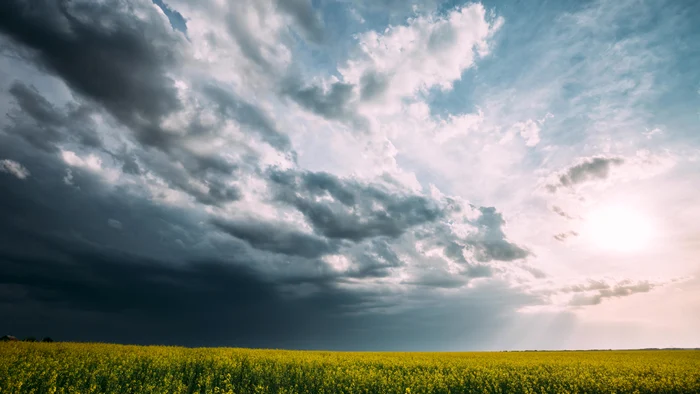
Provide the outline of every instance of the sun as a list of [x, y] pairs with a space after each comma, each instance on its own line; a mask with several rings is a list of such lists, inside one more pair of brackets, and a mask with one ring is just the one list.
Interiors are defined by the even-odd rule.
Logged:
[[592, 210], [585, 219], [585, 228], [583, 236], [589, 239], [593, 245], [601, 249], [622, 252], [631, 252], [643, 250], [649, 247], [654, 235], [654, 227], [650, 219], [642, 213], [632, 208], [622, 205], [611, 205]]

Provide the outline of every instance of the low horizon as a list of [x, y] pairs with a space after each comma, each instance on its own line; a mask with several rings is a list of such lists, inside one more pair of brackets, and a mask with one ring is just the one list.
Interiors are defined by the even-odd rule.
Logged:
[[487, 351], [700, 348], [700, 126], [700, 1], [681, 0], [577, 0], [516, 2], [503, 0], [202, 0], [5, 0], [0, 3], [0, 242], [0, 332], [84, 342], [342, 351]]
[[[450, 350], [437, 351], [425, 350], [406, 351], [400, 350], [354, 350], [302, 348], [277, 348], [226, 346], [191, 346], [172, 344], [162, 344], [154, 343], [150, 344], [130, 343], [101, 342], [52, 340], [49, 343], [111, 345], [127, 346], [150, 347], [177, 347], [189, 349], [233, 349], [256, 350], [267, 351], [265, 350], [284, 351], [307, 352], [357, 353], [490, 353], [513, 352], [578, 352], [601, 351], [647, 351], [700, 350], [700, 347], [673, 347], [659, 348], [655, 347], [647, 348], [592, 348], [570, 349], [520, 349]], [[47, 343], [46, 341], [38, 340], [28, 340], [17, 337], [16, 342], [39, 343]], [[0, 341], [2, 343], [11, 341]]]

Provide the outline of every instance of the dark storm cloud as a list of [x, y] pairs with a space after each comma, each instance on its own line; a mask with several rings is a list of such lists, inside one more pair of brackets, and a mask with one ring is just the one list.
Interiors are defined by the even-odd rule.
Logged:
[[569, 303], [570, 306], [574, 306], [599, 305], [604, 299], [611, 298], [616, 298], [628, 296], [638, 293], [645, 293], [651, 291], [656, 285], [647, 281], [634, 282], [626, 280], [614, 285], [599, 281], [593, 281], [585, 286], [575, 286], [565, 289], [565, 293], [569, 291], [576, 293]]
[[467, 278], [449, 273], [449, 272], [435, 270], [424, 272], [418, 279], [401, 282], [405, 284], [421, 286], [429, 288], [443, 288], [448, 289], [455, 288], [459, 288], [467, 284], [468, 282]]
[[299, 27], [306, 39], [315, 43], [321, 43], [324, 39], [324, 29], [323, 22], [319, 16], [314, 10], [310, 0], [275, 0], [278, 8], [293, 18], [295, 25]]
[[[408, 229], [414, 226], [434, 221], [442, 215], [440, 209], [430, 200], [421, 196], [393, 193], [379, 186], [363, 185], [351, 180], [344, 180], [327, 173], [280, 171], [271, 171], [270, 176], [278, 201], [291, 205], [304, 215], [316, 232], [329, 238], [344, 239], [358, 242], [368, 238], [383, 236], [395, 238], [401, 235]], [[322, 200], [325, 196], [331, 200]]]
[[197, 156], [189, 153], [173, 150], [168, 154], [156, 151], [148, 152], [138, 151], [139, 161], [143, 163], [148, 170], [162, 178], [168, 186], [186, 193], [202, 204], [218, 206], [230, 202], [238, 200], [242, 193], [237, 186], [226, 183], [227, 176], [234, 175], [237, 166], [227, 162], [218, 157]]
[[228, 91], [213, 85], [206, 85], [203, 90], [204, 94], [211, 100], [216, 107], [221, 118], [234, 119], [243, 125], [248, 126], [250, 131], [257, 133], [266, 142], [280, 151], [286, 151], [290, 149], [291, 145], [288, 136], [280, 132], [276, 127], [271, 119], [256, 107]]
[[600, 180], [608, 178], [610, 170], [613, 166], [617, 166], [624, 163], [624, 159], [617, 157], [592, 157], [584, 160], [575, 165], [564, 170], [562, 174], [558, 176], [557, 182], [546, 186], [548, 191], [553, 192], [562, 187], [571, 187], [586, 182], [594, 180]]
[[135, 155], [128, 153], [126, 153], [121, 156], [121, 160], [123, 163], [122, 167], [122, 171], [127, 174], [136, 175], [141, 175], [142, 171], [139, 165], [136, 160]]
[[[40, 67], [61, 78], [75, 91], [103, 106], [113, 115], [136, 132], [140, 141], [148, 145], [163, 147], [168, 144], [168, 137], [160, 131], [159, 123], [163, 117], [181, 108], [173, 81], [166, 73], [175, 65], [182, 39], [163, 23], [155, 9], [129, 2], [110, 0], [104, 2], [39, 0], [35, 1], [8, 0], [0, 3], [0, 33], [5, 34], [18, 44], [17, 51], [23, 56], [32, 60]], [[132, 7], [139, 8], [139, 13], [145, 16], [146, 20], [135, 17]]]
[[[33, 88], [16, 81], [9, 90], [18, 107], [8, 115], [11, 121], [5, 128], [6, 133], [20, 137], [36, 148], [49, 152], [58, 152], [60, 143], [71, 141], [88, 148], [100, 148], [116, 160], [122, 163], [122, 172], [138, 176], [144, 172], [138, 163], [134, 152], [110, 152], [103, 147], [101, 139], [97, 133], [95, 123], [91, 117], [97, 110], [83, 105], [71, 103], [62, 110], [57, 109]], [[148, 165], [147, 169], [162, 177], [169, 186], [187, 193], [203, 204], [212, 205], [220, 205], [240, 198], [240, 191], [234, 186], [224, 184], [221, 177], [233, 174], [238, 166], [229, 162], [218, 156], [206, 156], [194, 154], [173, 145], [169, 149], [169, 155], [158, 162], [157, 158], [163, 153], [137, 151]], [[192, 178], [205, 183], [206, 191], [192, 184]]]
[[[466, 298], [445, 300], [431, 291], [436, 287], [461, 287], [471, 277], [490, 277], [492, 269], [483, 263], [464, 261], [466, 275], [457, 278], [437, 269], [419, 277], [410, 293], [395, 295], [391, 289], [368, 290], [350, 286], [361, 279], [384, 278], [405, 265], [400, 237], [424, 226], [428, 232], [445, 214], [434, 201], [421, 195], [325, 174], [297, 170], [263, 172], [253, 149], [246, 146], [229, 147], [236, 152], [196, 153], [188, 142], [206, 143], [228, 119], [237, 122], [241, 129], [293, 158], [290, 140], [252, 99], [240, 97], [212, 81], [190, 80], [182, 98], [169, 75], [178, 75], [185, 40], [148, 1], [8, 1], [0, 2], [0, 33], [10, 39], [15, 53], [66, 84], [75, 100], [64, 106], [50, 102], [51, 95], [19, 82], [8, 89], [16, 109], [0, 134], [0, 312], [0, 331], [26, 335], [51, 335], [58, 339], [152, 343], [376, 350], [447, 349], [458, 339], [463, 346], [478, 347], [527, 299], [507, 285], [467, 291]], [[222, 206], [241, 197], [238, 179], [251, 173], [267, 175], [274, 202], [299, 211], [312, 227], [311, 235], [288, 225], [256, 220], [227, 220], [206, 212], [222, 212], [199, 204]], [[327, 92], [308, 86], [289, 92], [300, 105], [323, 116], [357, 123], [352, 101], [353, 88], [339, 84]], [[477, 248], [482, 259], [514, 259], [526, 252], [506, 240], [495, 210], [484, 213], [478, 236], [460, 243], [458, 248]], [[307, 1], [278, 2], [307, 40], [321, 42], [324, 25]], [[108, 185], [98, 171], [68, 166], [58, 154], [58, 147], [67, 142], [79, 145], [75, 151], [80, 157], [91, 153], [103, 160], [103, 170], [121, 169], [126, 175]], [[245, 54], [265, 68], [268, 52], [241, 21], [242, 13], [231, 12], [228, 25]], [[167, 194], [165, 186], [191, 195], [199, 203], [177, 208], [159, 200]], [[365, 77], [360, 93], [366, 100], [381, 94], [383, 76]], [[102, 134], [92, 115], [102, 118], [110, 132], [132, 131], [125, 146]], [[330, 268], [323, 257], [338, 253], [352, 261], [348, 270]], [[165, 118], [185, 121], [177, 134], [161, 129]], [[175, 11], [158, 2], [174, 25]], [[213, 109], [215, 120], [203, 119], [203, 109]], [[243, 2], [231, 2], [232, 11]]]
[[481, 216], [475, 221], [479, 231], [476, 235], [471, 237], [469, 243], [474, 252], [476, 259], [481, 262], [487, 262], [492, 260], [509, 261], [525, 258], [531, 253], [515, 244], [508, 242], [503, 229], [505, 222], [501, 213], [497, 212], [494, 207], [480, 207]]
[[383, 239], [375, 239], [366, 243], [363, 250], [359, 253], [353, 255], [353, 259], [356, 264], [356, 266], [348, 271], [345, 276], [356, 279], [365, 278], [376, 278], [387, 277], [391, 275], [391, 269], [403, 266], [405, 265], [387, 242]]
[[[231, 344], [267, 346], [293, 345], [288, 340], [304, 335], [305, 322], [318, 321], [313, 317], [342, 312], [345, 307], [363, 301], [363, 295], [337, 292], [327, 286], [319, 298], [299, 304], [286, 301], [274, 283], [263, 279], [249, 268], [256, 266], [256, 257], [233, 245], [222, 250], [207, 241], [206, 228], [198, 224], [205, 219], [195, 213], [156, 204], [140, 195], [106, 186], [94, 175], [74, 168], [74, 187], [62, 183], [64, 167], [57, 156], [40, 151], [24, 149], [12, 136], [0, 136], [0, 156], [24, 162], [33, 172], [32, 183], [9, 176], [0, 176], [0, 284], [1, 330], [20, 333], [38, 329], [53, 331], [45, 334], [75, 340], [104, 340], [148, 343], [219, 344], [226, 339]], [[303, 322], [294, 321], [299, 316], [307, 316]]]
[[[30, 146], [19, 143], [15, 137], [0, 135], [0, 157], [7, 157], [23, 164], [32, 172], [32, 182], [14, 182], [8, 177], [2, 177], [0, 186], [4, 192], [0, 194], [0, 231], [4, 232], [0, 250], [37, 250], [37, 248], [22, 246], [36, 235], [63, 234], [67, 237], [87, 240], [92, 244], [99, 245], [142, 255], [170, 259], [178, 262], [187, 250], [191, 253], [197, 252], [203, 232], [195, 221], [196, 213], [177, 211], [148, 199], [148, 192], [137, 187], [128, 188], [103, 184], [98, 174], [78, 168], [67, 167], [59, 156], [34, 149]], [[109, 224], [109, 219], [121, 222], [124, 231], [117, 237]], [[71, 186], [64, 182], [67, 168], [71, 171]], [[181, 244], [189, 248], [184, 251]]]
[[95, 111], [87, 106], [78, 104], [69, 104], [62, 111], [56, 108], [33, 87], [28, 86], [16, 80], [11, 86], [8, 92], [14, 99], [17, 105], [16, 109], [7, 115], [12, 122], [5, 128], [6, 132], [19, 135], [28, 142], [38, 148], [47, 151], [58, 151], [56, 144], [69, 140], [73, 140], [85, 146], [96, 148], [102, 147], [102, 140], [95, 130], [95, 124], [91, 117]]
[[[244, 266], [230, 262], [214, 261], [195, 261], [180, 265], [159, 261], [153, 261], [125, 253], [96, 249], [78, 244], [68, 246], [62, 239], [58, 251], [67, 257], [65, 262], [54, 258], [21, 256], [0, 252], [0, 288], [10, 287], [10, 296], [0, 300], [0, 307], [10, 319], [0, 324], [4, 330], [14, 332], [26, 332], [40, 327], [54, 337], [66, 340], [101, 340], [143, 343], [166, 343], [190, 345], [283, 346], [294, 347], [294, 339], [321, 333], [327, 336], [343, 326], [333, 324], [347, 309], [364, 302], [363, 295], [325, 289], [321, 294], [299, 301], [287, 298], [275, 285]], [[27, 311], [37, 312], [38, 306], [44, 324], [36, 325]], [[89, 321], [81, 321], [72, 315], [91, 313]], [[106, 323], [107, 327], [95, 328], [97, 323]], [[12, 307], [27, 308], [23, 312]], [[111, 322], [117, 324], [110, 329]]]
[[323, 238], [310, 234], [306, 234], [281, 224], [269, 223], [253, 219], [246, 221], [225, 221], [216, 219], [212, 222], [219, 229], [232, 236], [245, 241], [257, 249], [278, 253], [309, 258], [317, 258], [337, 251], [338, 245]]
[[524, 302], [505, 288], [488, 292], [499, 296], [473, 302], [457, 299], [444, 304], [435, 304], [428, 302], [401, 313], [361, 311], [369, 305], [378, 306], [376, 294], [344, 291], [322, 286], [312, 295], [301, 298], [290, 298], [275, 284], [240, 266], [216, 261], [198, 261], [178, 266], [144, 259], [126, 254], [111, 255], [77, 247], [69, 252], [70, 263], [46, 259], [0, 255], [0, 311], [5, 318], [0, 323], [1, 330], [22, 335], [50, 335], [58, 340], [100, 341], [145, 344], [173, 344], [191, 346], [232, 346], [311, 349], [351, 350], [455, 350], [455, 340], [460, 342], [459, 348], [486, 348], [482, 342], [489, 337], [490, 327], [502, 325], [511, 310]]
[[[0, 19], [0, 31], [15, 40], [17, 51], [50, 73], [59, 77], [78, 94], [78, 103], [68, 103], [65, 108], [57, 108], [32, 87], [16, 82], [9, 90], [16, 104], [16, 110], [10, 114], [11, 122], [5, 129], [7, 133], [18, 135], [39, 149], [56, 153], [61, 142], [72, 141], [88, 148], [100, 148], [122, 164], [122, 169], [126, 174], [139, 175], [153, 171], [171, 187], [192, 195], [199, 202], [209, 205], [220, 205], [240, 198], [240, 191], [223, 178], [232, 175], [237, 166], [217, 156], [203, 156], [189, 151], [183, 138], [162, 130], [160, 124], [163, 118], [182, 108], [171, 78], [166, 75], [176, 67], [180, 40], [157, 14], [153, 5], [139, 3], [108, 1], [104, 3], [80, 2], [57, 2], [27, 3], [11, 1], [1, 5], [9, 13], [17, 13], [17, 19]], [[105, 110], [134, 132], [139, 142], [167, 153], [169, 158], [151, 167], [150, 157], [159, 153], [142, 150], [111, 152], [104, 148], [91, 115], [102, 114]], [[184, 130], [190, 135], [198, 131], [199, 110]], [[269, 141], [276, 146], [289, 148], [286, 137], [278, 135]], [[145, 15], [143, 21], [132, 11], [140, 6], [139, 15]], [[242, 112], [253, 113], [254, 107], [248, 106]], [[204, 186], [194, 186], [193, 180], [200, 181]]]
[[[0, 331], [22, 335], [48, 335], [61, 340], [119, 342], [123, 343], [304, 348], [351, 350], [448, 350], [457, 339], [466, 347], [482, 347], [493, 327], [502, 324], [512, 310], [527, 301], [504, 287], [484, 290], [497, 296], [482, 299], [467, 297], [438, 305], [430, 293], [414, 294], [416, 306], [402, 312], [391, 312], [394, 302], [375, 292], [338, 289], [331, 275], [323, 275], [317, 280], [300, 272], [296, 278], [263, 277], [255, 268], [267, 261], [265, 256], [246, 253], [246, 249], [235, 245], [222, 250], [207, 241], [207, 226], [198, 224], [206, 219], [198, 214], [153, 203], [143, 196], [105, 185], [91, 174], [75, 169], [74, 182], [79, 188], [62, 184], [63, 167], [57, 156], [14, 144], [12, 136], [0, 136], [0, 155], [24, 163], [34, 174], [24, 181], [11, 176], [0, 176], [0, 296]], [[389, 266], [400, 264], [395, 254], [382, 242], [375, 241], [365, 250], [368, 255], [381, 256], [382, 264]], [[300, 286], [311, 286], [307, 296], [289, 296]], [[378, 275], [370, 272], [357, 272], [357, 276]]]

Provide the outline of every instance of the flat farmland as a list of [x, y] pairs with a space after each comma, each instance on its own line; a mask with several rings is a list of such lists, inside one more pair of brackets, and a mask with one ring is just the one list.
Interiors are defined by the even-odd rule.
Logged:
[[689, 350], [526, 352], [405, 353], [392, 353], [263, 350], [224, 348], [191, 348], [156, 346], [137, 346], [73, 343], [39, 343], [9, 342], [0, 344], [0, 393], [310, 393], [633, 393], [700, 393], [700, 351]]

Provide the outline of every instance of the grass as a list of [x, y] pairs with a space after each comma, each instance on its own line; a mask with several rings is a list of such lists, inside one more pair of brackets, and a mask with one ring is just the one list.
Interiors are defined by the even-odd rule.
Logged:
[[205, 348], [193, 349], [177, 347], [108, 345], [104, 344], [0, 342], [0, 393], [310, 393], [641, 393], [700, 393], [700, 351], [690, 350], [654, 351], [519, 352], [495, 353], [483, 352], [461, 353], [358, 353]]

